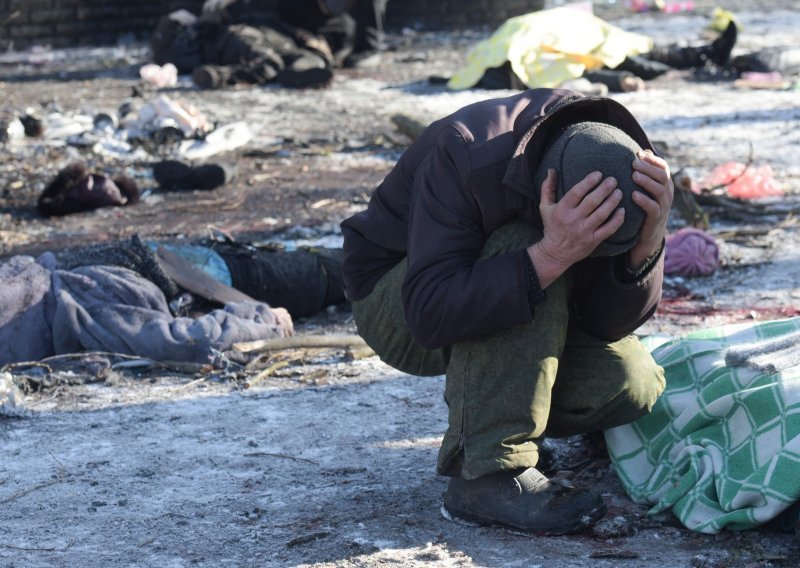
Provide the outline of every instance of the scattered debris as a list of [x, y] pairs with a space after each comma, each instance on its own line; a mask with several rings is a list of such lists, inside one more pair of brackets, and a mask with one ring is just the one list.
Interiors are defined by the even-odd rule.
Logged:
[[24, 416], [26, 413], [23, 402], [24, 398], [20, 390], [14, 382], [11, 374], [7, 372], [0, 372], [0, 417], [15, 417]]
[[[17, 384], [26, 386], [25, 407], [38, 413], [35, 429], [29, 420], [4, 420], [4, 448], [20, 458], [0, 464], [0, 498], [24, 491], [51, 472], [38, 456], [43, 447], [57, 447], [58, 457], [85, 476], [63, 486], [44, 487], [3, 506], [7, 529], [0, 554], [6, 562], [37, 564], [50, 557], [42, 551], [59, 552], [63, 563], [79, 564], [108, 542], [102, 528], [122, 515], [140, 515], [112, 562], [185, 563], [396, 565], [420, 566], [433, 561], [467, 566], [524, 561], [531, 565], [585, 566], [591, 553], [620, 554], [617, 564], [689, 565], [726, 566], [739, 562], [785, 564], [796, 555], [796, 537], [782, 539], [759, 529], [713, 539], [670, 527], [667, 518], [640, 520], [641, 507], [629, 504], [607, 462], [583, 463], [584, 447], [557, 467], [575, 472], [576, 483], [592, 482], [614, 503], [613, 517], [624, 516], [639, 531], [617, 542], [599, 543], [595, 535], [532, 541], [528, 537], [444, 524], [436, 512], [444, 482], [432, 472], [445, 413], [440, 378], [413, 378], [390, 372], [374, 357], [349, 362], [341, 348], [271, 351], [220, 369], [168, 366], [139, 358], [113, 359], [109, 368], [77, 359], [45, 362], [49, 366], [6, 369]], [[384, 66], [378, 74], [344, 71], [332, 88], [309, 98], [271, 88], [200, 94], [179, 84], [173, 96], [188, 100], [214, 124], [229, 124], [245, 117], [253, 135], [242, 151], [231, 151], [242, 171], [230, 192], [151, 194], [138, 207], [108, 208], [89, 214], [42, 220], [35, 212], [36, 197], [60, 168], [80, 159], [99, 171], [126, 173], [146, 192], [154, 183], [150, 161], [176, 158], [185, 136], [174, 127], [139, 140], [122, 134], [151, 95], [138, 76], [95, 79], [88, 72], [128, 58], [116, 48], [80, 58], [53, 50], [23, 55], [36, 70], [55, 73], [81, 65], [81, 81], [32, 81], [3, 86], [7, 104], [20, 117], [33, 103], [46, 128], [40, 138], [25, 137], [5, 146], [6, 160], [0, 160], [0, 252], [7, 254], [106, 241], [144, 229], [150, 236], [183, 238], [202, 235], [213, 225], [234, 236], [249, 233], [262, 240], [303, 240], [331, 234], [338, 218], [360, 208], [407, 141], [406, 136], [389, 137], [388, 115], [443, 117], [451, 107], [487, 97], [489, 93], [444, 94], [424, 79], [452, 71], [479, 37], [475, 32], [423, 34], [407, 29], [393, 61], [427, 48], [424, 61]], [[735, 200], [722, 189], [692, 195], [697, 218], [674, 214], [675, 230], [685, 224], [708, 231], [720, 246], [721, 268], [708, 278], [669, 277], [661, 309], [646, 331], [682, 332], [715, 322], [759, 321], [800, 315], [796, 267], [798, 172], [792, 153], [798, 115], [789, 91], [752, 91], [684, 81], [674, 76], [626, 100], [668, 146], [669, 163], [697, 179], [738, 153], [737, 137], [743, 130], [757, 142], [751, 165], [767, 160], [787, 193], [769, 199]], [[74, 491], [91, 491], [59, 529], [65, 537], [53, 539], [31, 530], [30, 498], [68, 512]], [[794, 38], [796, 15], [783, 11], [784, 24], [759, 5], [747, 21], [752, 43]], [[347, 310], [333, 310], [299, 323], [301, 334], [351, 334], [355, 329]], [[288, 459], [242, 458], [252, 437], [266, 453], [290, 455], [305, 443], [323, 475], [298, 475], [298, 468], [318, 467]], [[689, 28], [680, 15], [636, 14], [637, 26], [666, 35]], [[68, 145], [56, 118], [73, 134], [96, 133], [94, 144]], [[282, 358], [294, 358], [248, 390], [241, 385]], [[343, 478], [324, 475], [344, 464], [366, 466], [363, 472]], [[253, 511], [254, 503], [267, 512], [243, 529], [240, 513]], [[119, 151], [94, 151], [98, 139], [119, 143]], [[289, 541], [322, 532], [329, 535], [287, 547]], [[748, 554], [759, 542], [772, 551], [769, 555]], [[90, 514], [85, 508], [95, 500], [110, 504]], [[116, 116], [116, 125], [96, 120], [102, 113]], [[384, 143], [355, 145], [349, 141], [373, 141], [384, 135]], [[322, 370], [329, 384], [321, 386], [314, 377]], [[122, 152], [122, 141], [134, 149], [135, 154]], [[641, 557], [626, 563], [627, 550]], [[124, 512], [112, 504], [127, 501]], [[219, 549], [222, 540], [236, 545]]]
[[591, 530], [592, 534], [596, 537], [605, 539], [627, 537], [634, 535], [637, 531], [635, 524], [624, 516], [619, 515], [611, 517], [607, 517], [599, 521]]
[[151, 63], [142, 66], [139, 72], [141, 77], [145, 82], [154, 86], [157, 88], [172, 87], [177, 84], [178, 71], [174, 64], [168, 63], [161, 65]]

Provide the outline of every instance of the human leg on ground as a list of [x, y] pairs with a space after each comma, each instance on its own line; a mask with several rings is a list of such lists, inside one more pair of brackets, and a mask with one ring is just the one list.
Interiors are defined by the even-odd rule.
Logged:
[[663, 63], [674, 69], [687, 69], [703, 67], [708, 61], [718, 66], [723, 66], [728, 63], [732, 51], [737, 41], [738, 28], [732, 20], [719, 37], [709, 44], [700, 46], [682, 46], [674, 44], [664, 45], [657, 45], [650, 53], [642, 54], [644, 58]]
[[353, 52], [345, 64], [349, 66], [355, 66], [366, 61], [366, 58], [373, 56], [384, 49], [384, 21], [388, 0], [357, 0], [350, 10], [349, 13], [355, 22], [355, 34]]
[[196, 85], [202, 88], [218, 88], [235, 84], [265, 84], [275, 79], [285, 66], [284, 62], [272, 37], [265, 35], [262, 30], [247, 25], [236, 25], [226, 26], [214, 24], [208, 24], [202, 29], [204, 65], [194, 71], [192, 77]]

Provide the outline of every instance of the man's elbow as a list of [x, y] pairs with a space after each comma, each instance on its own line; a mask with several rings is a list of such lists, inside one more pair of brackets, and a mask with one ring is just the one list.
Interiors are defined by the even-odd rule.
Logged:
[[406, 311], [406, 321], [409, 331], [416, 342], [426, 349], [432, 350], [444, 347], [452, 343], [441, 324], [436, 323], [437, 319], [430, 314], [418, 313], [413, 314]]
[[633, 333], [653, 316], [657, 308], [658, 304], [654, 304], [645, 313], [629, 314], [627, 318], [625, 314], [621, 314], [617, 317], [608, 317], [590, 318], [590, 323], [584, 322], [582, 327], [585, 332], [594, 337], [610, 342], [615, 342]]

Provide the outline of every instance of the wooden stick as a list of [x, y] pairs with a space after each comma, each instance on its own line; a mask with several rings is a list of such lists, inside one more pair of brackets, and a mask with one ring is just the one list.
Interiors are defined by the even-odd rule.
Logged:
[[292, 360], [288, 360], [284, 361], [280, 361], [273, 364], [269, 367], [244, 383], [244, 388], [246, 389], [250, 388], [259, 382], [270, 376], [274, 371], [278, 369], [289, 365]]
[[233, 348], [238, 351], [243, 353], [262, 352], [276, 350], [321, 347], [358, 348], [368, 347], [363, 339], [357, 335], [308, 335], [306, 336], [296, 336], [266, 339], [248, 342], [234, 343]]
[[262, 452], [253, 452], [242, 454], [246, 457], [271, 457], [282, 458], [291, 460], [296, 461], [306, 462], [315, 465], [320, 465], [316, 461], [305, 458], [298, 457], [285, 454], [268, 452]]
[[710, 223], [708, 215], [699, 204], [694, 194], [691, 189], [691, 179], [684, 170], [680, 170], [672, 176], [675, 189], [675, 193], [673, 206], [677, 209], [682, 217], [693, 227], [708, 230], [710, 226]]
[[411, 139], [414, 140], [423, 132], [427, 125], [416, 119], [407, 115], [402, 114], [392, 115], [391, 119], [399, 131]]
[[57, 483], [61, 481], [61, 478], [49, 481], [38, 484], [28, 489], [21, 491], [10, 496], [0, 501], [0, 505], [2, 505], [10, 502], [26, 495], [32, 492], [49, 486]]
[[206, 380], [206, 377], [201, 377], [199, 378], [191, 381], [179, 387], [179, 390], [185, 390]]
[[73, 543], [71, 542], [62, 548], [48, 547], [22, 547], [4, 543], [0, 543], [3, 548], [14, 550], [32, 552], [65, 552], [71, 547]]

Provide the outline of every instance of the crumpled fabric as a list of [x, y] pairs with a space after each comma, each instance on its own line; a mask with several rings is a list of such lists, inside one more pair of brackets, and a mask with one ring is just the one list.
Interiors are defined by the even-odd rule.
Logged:
[[197, 318], [173, 317], [161, 289], [132, 270], [116, 266], [84, 266], [69, 270], [57, 270], [54, 254], [46, 253], [37, 259], [16, 256], [0, 267], [0, 361], [0, 365], [16, 362], [38, 360], [49, 356], [84, 351], [103, 351], [143, 357], [155, 360], [173, 360], [218, 364], [218, 353], [230, 349], [234, 343], [287, 335], [277, 316], [268, 305], [258, 302], [245, 302], [230, 304]]
[[725, 365], [726, 354], [731, 349], [756, 345], [791, 345], [800, 331], [800, 317], [777, 320], [701, 329], [684, 336], [670, 339], [650, 349], [654, 358], [665, 370], [666, 388], [649, 413], [632, 423], [605, 431], [608, 453], [625, 490], [634, 502], [651, 506], [648, 515], [671, 511], [686, 528], [702, 533], [715, 534], [727, 529], [737, 531], [755, 528], [777, 520], [785, 527], [783, 516], [788, 512], [793, 526], [797, 521], [797, 505], [800, 501], [800, 477], [796, 474], [800, 450], [800, 366], [791, 364], [774, 373], [750, 366]]
[[134, 179], [124, 175], [118, 175], [113, 178], [104, 174], [92, 173], [84, 162], [76, 162], [62, 169], [48, 184], [40, 195], [37, 203], [40, 214], [47, 216], [59, 216], [106, 207], [133, 205], [139, 202], [139, 191]]
[[719, 248], [712, 236], [699, 229], [688, 227], [680, 230], [666, 238], [664, 273], [670, 275], [676, 275], [688, 277], [699, 276], [706, 276], [714, 273], [719, 266]]
[[487, 39], [476, 44], [467, 54], [467, 65], [456, 72], [448, 82], [448, 88], [456, 90], [470, 88], [477, 84], [487, 69], [501, 66], [508, 60], [516, 76], [529, 88], [554, 88], [560, 86], [564, 81], [581, 77], [586, 70], [595, 70], [605, 66], [611, 68], [618, 66], [627, 56], [635, 56], [653, 50], [653, 41], [650, 37], [625, 31], [608, 23], [588, 12], [569, 7], [562, 7], [534, 12], [508, 19]]
[[177, 67], [173, 64], [168, 62], [163, 65], [159, 65], [152, 63], [143, 65], [140, 69], [140, 77], [146, 82], [158, 88], [170, 87], [174, 87], [177, 83], [178, 72]]
[[755, 199], [767, 197], [780, 196], [784, 194], [784, 190], [780, 183], [775, 179], [773, 171], [769, 164], [764, 164], [759, 166], [749, 165], [739, 162], [727, 162], [717, 166], [703, 182], [703, 187], [712, 187], [725, 186], [728, 195], [733, 198], [746, 199]]

